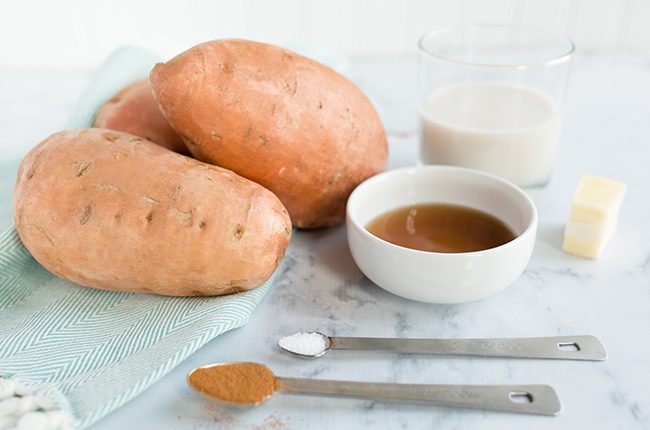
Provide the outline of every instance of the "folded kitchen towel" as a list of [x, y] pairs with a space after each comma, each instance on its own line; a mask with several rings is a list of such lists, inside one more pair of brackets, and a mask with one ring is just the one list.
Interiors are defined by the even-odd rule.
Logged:
[[[111, 292], [82, 287], [53, 276], [38, 264], [23, 246], [13, 226], [0, 235], [0, 428], [45, 429], [84, 428], [135, 397], [203, 345], [220, 334], [243, 325], [271, 286], [279, 270], [262, 286], [252, 291], [221, 297], [167, 297], [135, 293]], [[138, 48], [127, 47], [116, 51], [103, 65], [75, 108], [67, 128], [90, 127], [97, 108], [115, 92], [132, 81], [146, 77], [158, 57]], [[11, 205], [6, 198], [0, 205]]]

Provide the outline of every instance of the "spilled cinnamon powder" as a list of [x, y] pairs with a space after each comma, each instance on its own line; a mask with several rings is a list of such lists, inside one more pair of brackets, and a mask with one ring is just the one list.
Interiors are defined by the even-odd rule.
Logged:
[[253, 427], [253, 430], [289, 430], [290, 428], [284, 421], [280, 416], [273, 414], [264, 419], [263, 423], [257, 426]]
[[188, 374], [188, 383], [195, 389], [206, 396], [218, 399], [225, 402], [240, 404], [256, 404], [262, 402], [276, 390], [276, 379], [273, 373], [265, 366], [254, 363], [228, 363], [198, 368]]

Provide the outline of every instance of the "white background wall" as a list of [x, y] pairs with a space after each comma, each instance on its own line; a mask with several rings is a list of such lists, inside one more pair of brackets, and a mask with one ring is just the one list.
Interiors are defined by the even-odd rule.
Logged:
[[216, 38], [241, 37], [294, 46], [298, 44], [315, 45], [335, 53], [352, 57], [413, 55], [419, 35], [434, 29], [458, 24], [483, 21], [494, 22], [513, 22], [547, 28], [573, 38], [582, 50], [650, 51], [650, 0], [320, 0], [197, 0], [183, 1], [161, 0], [0, 0], [0, 68], [67, 68], [96, 66], [116, 47], [125, 44], [142, 45], [169, 57], [199, 42]]

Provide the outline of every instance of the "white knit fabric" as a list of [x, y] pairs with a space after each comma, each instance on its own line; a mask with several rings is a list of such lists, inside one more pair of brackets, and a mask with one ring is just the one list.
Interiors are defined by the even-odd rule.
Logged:
[[67, 430], [72, 428], [72, 419], [65, 412], [55, 409], [54, 402], [48, 397], [32, 393], [26, 386], [12, 379], [0, 378], [0, 430], [10, 429], [25, 430]]

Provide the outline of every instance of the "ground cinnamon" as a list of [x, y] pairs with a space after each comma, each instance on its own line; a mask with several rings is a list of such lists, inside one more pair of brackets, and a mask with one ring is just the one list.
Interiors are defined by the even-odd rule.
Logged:
[[265, 366], [254, 363], [226, 363], [196, 369], [188, 375], [188, 382], [194, 389], [207, 396], [231, 403], [242, 404], [254, 404], [261, 403], [276, 390], [276, 379], [273, 373]]

